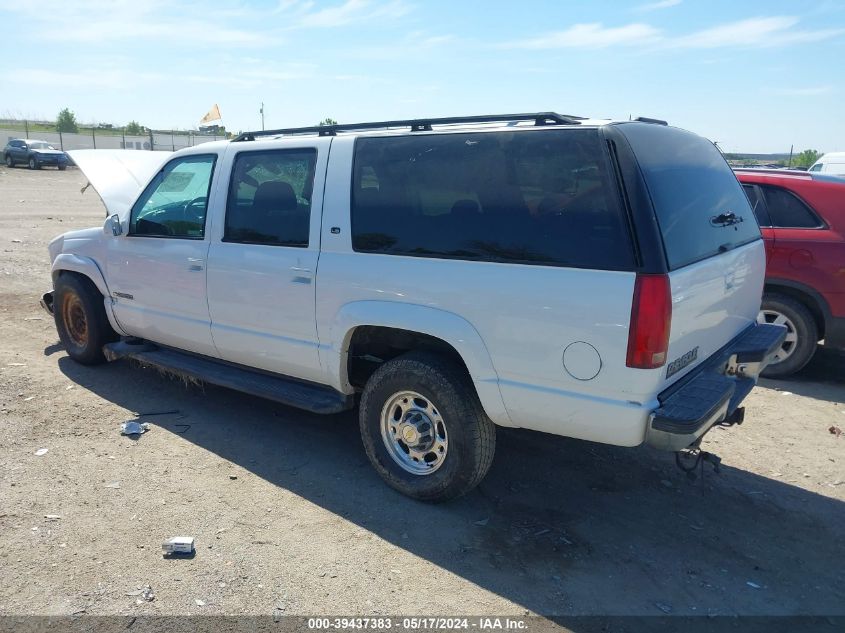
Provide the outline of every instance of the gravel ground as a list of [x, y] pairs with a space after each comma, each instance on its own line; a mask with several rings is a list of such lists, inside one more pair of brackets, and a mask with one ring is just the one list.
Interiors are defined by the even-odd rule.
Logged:
[[[320, 417], [223, 389], [190, 387], [123, 362], [92, 368], [77, 365], [64, 355], [50, 317], [38, 308], [38, 295], [50, 286], [47, 241], [63, 231], [102, 224], [105, 213], [95, 192], [78, 193], [85, 181], [80, 171], [0, 169], [0, 614], [512, 614], [836, 614], [845, 615], [845, 437], [828, 432], [830, 427], [845, 428], [845, 355], [822, 349], [806, 371], [791, 381], [765, 381], [749, 397], [744, 425], [710, 433], [704, 446], [724, 459], [719, 475], [708, 466], [694, 482], [674, 467], [673, 456], [644, 449], [622, 449], [524, 431], [502, 430], [492, 471], [477, 491], [456, 502], [432, 507], [406, 499], [383, 485], [365, 459], [353, 413]], [[193, 559], [164, 560], [160, 542], [173, 535], [196, 536], [198, 552]], [[120, 424], [131, 419], [150, 423], [150, 431], [136, 439], [120, 436]], [[144, 601], [137, 591], [150, 584], [155, 600]]]

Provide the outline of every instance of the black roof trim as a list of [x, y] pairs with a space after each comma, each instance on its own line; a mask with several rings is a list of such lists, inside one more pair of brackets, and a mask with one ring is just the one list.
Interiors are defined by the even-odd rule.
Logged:
[[579, 124], [585, 117], [558, 114], [553, 112], [543, 112], [539, 113], [529, 113], [432, 118], [344, 124], [338, 124], [244, 132], [237, 136], [234, 141], [250, 141], [260, 137], [316, 133], [322, 136], [335, 136], [337, 132], [409, 127], [412, 132], [421, 131], [431, 131], [433, 125], [528, 121], [534, 120], [536, 126], [551, 125], [572, 125]]

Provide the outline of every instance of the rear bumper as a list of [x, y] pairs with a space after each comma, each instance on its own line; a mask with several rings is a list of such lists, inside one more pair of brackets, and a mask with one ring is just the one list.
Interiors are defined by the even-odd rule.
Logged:
[[786, 334], [786, 327], [774, 325], [753, 325], [696, 369], [658, 396], [661, 406], [650, 415], [646, 435], [646, 443], [658, 449], [677, 451], [692, 445], [715, 424], [732, 421], [741, 403], [755, 385], [761, 372], [770, 362], [781, 345]]

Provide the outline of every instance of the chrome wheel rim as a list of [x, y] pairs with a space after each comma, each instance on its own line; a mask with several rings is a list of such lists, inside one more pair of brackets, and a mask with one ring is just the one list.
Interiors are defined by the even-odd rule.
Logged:
[[401, 391], [388, 398], [382, 410], [380, 424], [382, 439], [390, 457], [405, 471], [415, 475], [428, 475], [437, 471], [444, 463], [448, 450], [448, 437], [445, 423], [437, 407], [429, 399], [415, 391]]
[[758, 324], [771, 324], [782, 325], [787, 328], [787, 332], [785, 340], [773, 357], [771, 364], [776, 364], [784, 361], [793, 354], [797, 346], [797, 332], [794, 323], [785, 315], [777, 311], [769, 309], [764, 309], [759, 312], [757, 319]]

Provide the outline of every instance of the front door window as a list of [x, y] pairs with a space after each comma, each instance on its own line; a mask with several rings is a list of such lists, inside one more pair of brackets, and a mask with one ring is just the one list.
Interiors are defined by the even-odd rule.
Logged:
[[203, 239], [210, 186], [217, 154], [188, 156], [168, 162], [150, 183], [132, 208], [129, 235], [135, 236], [168, 237], [187, 239]]

